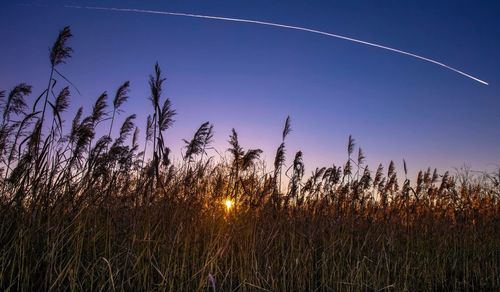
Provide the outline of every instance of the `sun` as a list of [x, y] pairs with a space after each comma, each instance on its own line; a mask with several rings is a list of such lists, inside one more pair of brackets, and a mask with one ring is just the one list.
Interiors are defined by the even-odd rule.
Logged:
[[234, 201], [230, 199], [226, 199], [225, 198], [224, 203], [226, 210], [227, 211], [229, 212], [234, 206]]

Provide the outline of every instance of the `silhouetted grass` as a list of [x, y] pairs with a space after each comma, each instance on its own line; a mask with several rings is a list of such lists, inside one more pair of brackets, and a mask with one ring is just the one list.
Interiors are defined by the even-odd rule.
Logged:
[[[213, 288], [223, 291], [408, 290], [494, 290], [500, 288], [500, 174], [473, 175], [465, 169], [452, 176], [447, 172], [442, 175], [430, 169], [419, 172], [415, 182], [410, 182], [404, 161], [405, 180], [400, 187], [394, 163], [390, 163], [386, 172], [381, 164], [374, 173], [366, 166], [363, 152], [350, 137], [347, 146], [347, 162], [343, 165], [317, 169], [306, 179], [301, 151], [296, 152], [292, 166], [285, 166], [286, 138], [292, 130], [290, 118], [286, 119], [281, 142], [276, 151], [273, 171], [267, 172], [261, 165], [261, 149], [244, 149], [234, 128], [229, 137], [228, 158], [215, 160], [206, 153], [213, 141], [213, 125], [204, 122], [186, 144], [183, 160], [177, 164], [172, 164], [163, 134], [174, 122], [175, 112], [169, 99], [163, 99], [163, 75], [157, 63], [149, 80], [151, 108], [143, 138], [134, 123], [135, 115], [125, 117], [117, 137], [110, 135], [127, 98], [130, 84], [127, 80], [118, 89], [109, 109], [106, 91], [98, 97], [88, 117], [80, 107], [65, 133], [62, 115], [69, 105], [71, 86], [56, 91], [56, 77], [69, 80], [57, 71], [57, 65], [69, 60], [72, 50], [67, 44], [72, 36], [69, 27], [61, 31], [50, 53], [51, 68], [49, 85], [29, 109], [26, 99], [31, 93], [31, 87], [23, 82], [8, 92], [0, 91], [2, 118], [0, 132], [1, 186], [0, 207], [0, 289], [13, 291], [52, 290], [150, 290], [189, 291]], [[98, 138], [97, 126], [104, 127], [107, 134]], [[222, 203], [231, 199], [235, 206], [229, 209]]]

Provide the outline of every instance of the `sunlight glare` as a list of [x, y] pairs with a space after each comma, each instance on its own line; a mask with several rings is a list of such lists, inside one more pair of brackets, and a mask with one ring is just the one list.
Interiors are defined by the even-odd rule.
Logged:
[[225, 199], [224, 202], [225, 207], [227, 212], [229, 212], [234, 206], [234, 201], [230, 199]]

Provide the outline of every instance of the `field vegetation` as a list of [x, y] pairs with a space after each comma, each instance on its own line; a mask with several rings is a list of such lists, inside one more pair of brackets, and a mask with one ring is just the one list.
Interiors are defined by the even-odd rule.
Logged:
[[[418, 172], [416, 180], [409, 180], [405, 163], [401, 175], [397, 174], [394, 162], [369, 170], [363, 153], [352, 137], [348, 137], [345, 163], [315, 170], [310, 176], [306, 175], [302, 152], [287, 154], [286, 143], [292, 129], [291, 120], [287, 117], [271, 170], [264, 168], [260, 149], [248, 149], [239, 142], [237, 131], [233, 129], [228, 137], [228, 148], [223, 158], [210, 157], [208, 150], [212, 147], [214, 128], [209, 122], [203, 123], [185, 143], [182, 160], [173, 164], [165, 133], [173, 125], [176, 114], [170, 100], [164, 97], [165, 78], [157, 63], [149, 79], [150, 116], [142, 127], [135, 125], [136, 115], [119, 114], [129, 98], [130, 82], [124, 82], [115, 92], [98, 96], [88, 115], [82, 107], [75, 113], [66, 112], [76, 88], [58, 69], [72, 57], [70, 27], [65, 27], [59, 34], [50, 51], [47, 86], [43, 92], [34, 94], [30, 85], [24, 83], [0, 92], [0, 289], [7, 291], [34, 291], [38, 290], [185, 291], [207, 290], [226, 291], [312, 291], [365, 290], [369, 291], [474, 290], [500, 290], [500, 173], [474, 173], [466, 169], [451, 174], [429, 169]], [[294, 158], [292, 165], [285, 165], [285, 153]]]

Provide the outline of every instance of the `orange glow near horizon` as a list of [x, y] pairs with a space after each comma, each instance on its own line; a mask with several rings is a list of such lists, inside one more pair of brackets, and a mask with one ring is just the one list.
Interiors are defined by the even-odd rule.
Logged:
[[225, 199], [224, 202], [223, 202], [227, 212], [230, 212], [231, 210], [234, 206], [234, 201], [228, 198], [229, 199]]

